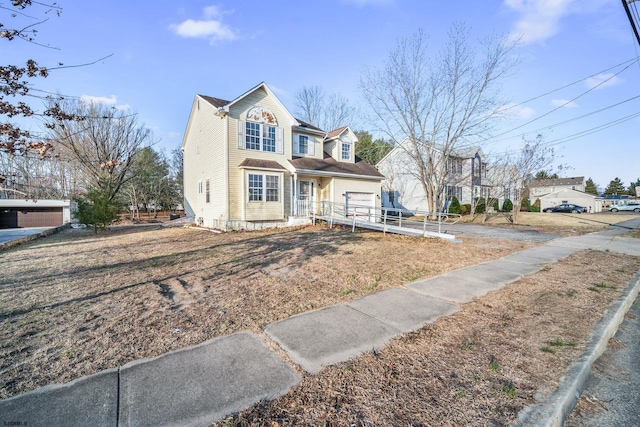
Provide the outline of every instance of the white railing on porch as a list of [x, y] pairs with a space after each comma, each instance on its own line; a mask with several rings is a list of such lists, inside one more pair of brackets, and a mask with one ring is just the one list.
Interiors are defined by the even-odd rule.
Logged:
[[294, 202], [294, 216], [311, 216], [316, 213], [317, 208], [316, 206], [317, 204], [308, 199], [296, 199]]

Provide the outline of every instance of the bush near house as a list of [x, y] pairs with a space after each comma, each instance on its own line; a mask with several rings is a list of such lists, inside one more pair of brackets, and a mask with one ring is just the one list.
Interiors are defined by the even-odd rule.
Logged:
[[503, 204], [503, 211], [509, 212], [513, 210], [513, 204], [511, 200], [506, 198]]
[[484, 213], [486, 209], [486, 200], [482, 197], [476, 199], [475, 213], [478, 214]]
[[466, 215], [470, 214], [471, 210], [471, 204], [465, 204], [461, 205], [461, 213], [462, 215]]
[[494, 200], [493, 207], [494, 211], [497, 212], [500, 210], [499, 205], [499, 200], [495, 199], [497, 200]]
[[455, 197], [453, 197], [450, 205], [448, 209], [448, 213], [455, 214], [461, 214], [462, 212], [462, 208], [460, 204], [458, 199]]
[[540, 212], [540, 206], [541, 204], [540, 199], [537, 199], [533, 205], [529, 206], [528, 212]]

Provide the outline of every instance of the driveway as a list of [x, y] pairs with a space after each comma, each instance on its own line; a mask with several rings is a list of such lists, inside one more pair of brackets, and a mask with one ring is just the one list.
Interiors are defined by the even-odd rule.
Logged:
[[515, 228], [508, 228], [460, 223], [458, 224], [443, 224], [442, 231], [449, 234], [453, 234], [460, 237], [476, 237], [496, 239], [502, 239], [518, 241], [523, 241], [541, 243], [556, 239], [562, 236], [555, 234], [542, 233], [535, 230], [530, 230]]
[[55, 227], [35, 227], [33, 228], [22, 228], [4, 229], [0, 229], [0, 247], [5, 243], [25, 237], [41, 233], [42, 232]]

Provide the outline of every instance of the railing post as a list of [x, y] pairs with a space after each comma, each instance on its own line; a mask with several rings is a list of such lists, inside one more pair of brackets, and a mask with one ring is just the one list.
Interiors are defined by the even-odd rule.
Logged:
[[399, 227], [402, 227], [402, 210], [400, 210], [399, 213]]
[[388, 209], [386, 207], [384, 211], [383, 229], [383, 234], [386, 234], [387, 226]]
[[356, 231], [355, 230], [355, 225], [357, 216], [356, 209], [354, 209], [353, 216], [352, 232]]
[[329, 228], [331, 229], [332, 228], [334, 212], [334, 204], [335, 203], [331, 202], [330, 215], [330, 224]]
[[425, 214], [424, 216], [423, 223], [423, 236], [425, 232], [426, 234], [426, 226], [428, 215]]

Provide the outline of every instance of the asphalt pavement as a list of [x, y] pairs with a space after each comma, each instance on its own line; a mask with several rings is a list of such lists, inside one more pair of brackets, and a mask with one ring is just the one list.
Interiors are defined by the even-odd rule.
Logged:
[[607, 426], [636, 426], [640, 425], [640, 357], [640, 298], [637, 298], [625, 318], [616, 334], [604, 353], [594, 364], [582, 395], [589, 404], [591, 409], [573, 412], [567, 421], [568, 426], [596, 427]]

